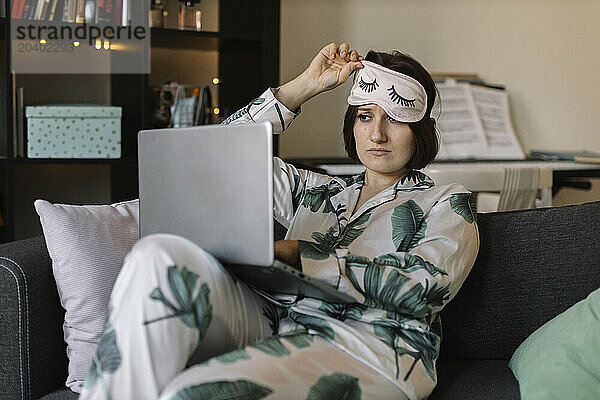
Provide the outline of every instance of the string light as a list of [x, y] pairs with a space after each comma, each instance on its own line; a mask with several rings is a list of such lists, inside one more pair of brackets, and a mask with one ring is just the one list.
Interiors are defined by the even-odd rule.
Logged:
[[219, 78], [215, 77], [214, 79], [213, 77], [213, 84], [215, 84], [215, 85], [219, 83], [220, 82]]
[[108, 40], [107, 39], [104, 43], [104, 48], [105, 50], [109, 50], [110, 48], [110, 44]]
[[75, 47], [78, 47], [80, 44], [80, 42], [76, 41], [73, 43]]
[[220, 109], [218, 108], [214, 108], [213, 112], [214, 112], [215, 115], [218, 115], [220, 113]]
[[101, 41], [98, 38], [95, 45], [96, 50], [97, 48], [99, 51], [102, 47]]
[[45, 39], [41, 39], [40, 42], [40, 44], [46, 44], [46, 40]]

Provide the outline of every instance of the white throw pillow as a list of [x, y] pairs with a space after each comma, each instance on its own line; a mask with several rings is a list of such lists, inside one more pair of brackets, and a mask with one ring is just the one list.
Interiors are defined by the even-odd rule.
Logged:
[[34, 205], [39, 216], [50, 257], [61, 303], [66, 312], [63, 326], [69, 362], [66, 385], [74, 391], [79, 393], [86, 377], [104, 326], [108, 308], [108, 304], [114, 283], [121, 269], [124, 258], [139, 237], [139, 203], [137, 199], [108, 205], [87, 205], [81, 206], [50, 203], [44, 200], [35, 200]]

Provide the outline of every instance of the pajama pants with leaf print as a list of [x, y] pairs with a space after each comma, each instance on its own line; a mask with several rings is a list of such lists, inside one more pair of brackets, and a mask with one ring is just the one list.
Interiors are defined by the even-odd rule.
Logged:
[[109, 307], [109, 316], [81, 395], [80, 400], [97, 399], [171, 399], [175, 400], [210, 399], [405, 399], [403, 392], [368, 366], [318, 336], [311, 335], [290, 320], [274, 327], [267, 313], [275, 307], [229, 274], [217, 259], [185, 238], [169, 234], [156, 234], [140, 239], [126, 257], [123, 268], [114, 286]]

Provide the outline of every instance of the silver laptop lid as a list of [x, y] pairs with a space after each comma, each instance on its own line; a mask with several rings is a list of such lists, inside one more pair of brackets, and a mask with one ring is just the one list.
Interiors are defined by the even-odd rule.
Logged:
[[253, 124], [215, 125], [140, 131], [138, 137], [140, 217], [140, 237], [155, 233], [174, 233], [188, 238], [219, 259], [226, 262], [264, 266], [271, 265], [274, 259], [273, 206], [272, 126], [270, 122]]

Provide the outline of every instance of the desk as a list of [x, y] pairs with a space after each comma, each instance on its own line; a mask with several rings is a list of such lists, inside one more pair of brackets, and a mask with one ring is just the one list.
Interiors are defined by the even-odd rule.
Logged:
[[[548, 166], [552, 167], [553, 173], [553, 181], [552, 192], [554, 196], [562, 187], [571, 187], [579, 189], [588, 190], [592, 187], [590, 181], [575, 181], [571, 178], [596, 178], [600, 177], [600, 164], [591, 164], [568, 161], [513, 160], [465, 160], [463, 161], [437, 161], [431, 164], [430, 167], [444, 168], [444, 166], [453, 167], [475, 168], [504, 167], [516, 168], [521, 167], [531, 167]], [[299, 168], [304, 168], [330, 175], [343, 176], [349, 176], [357, 174], [363, 171], [365, 167], [346, 158], [302, 158], [285, 160]]]

